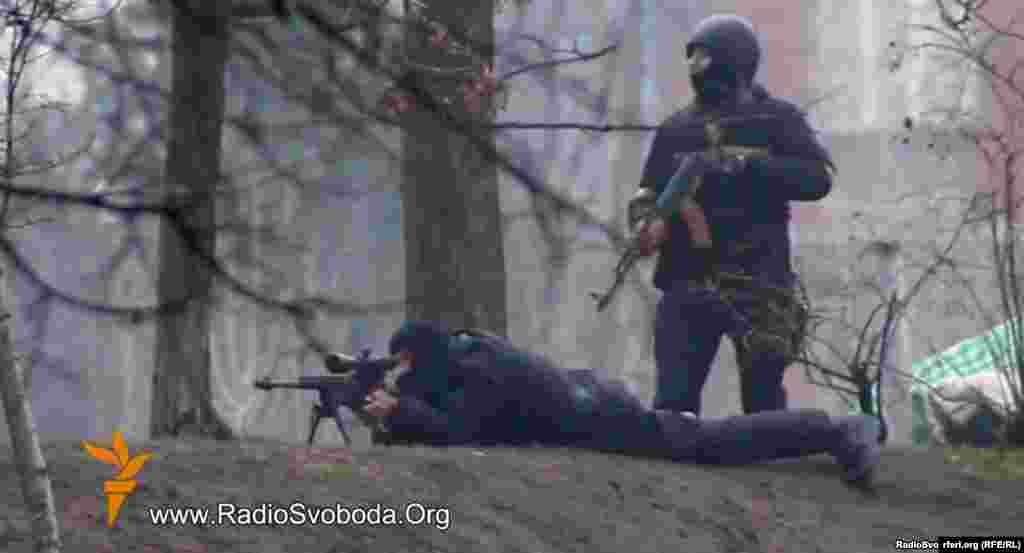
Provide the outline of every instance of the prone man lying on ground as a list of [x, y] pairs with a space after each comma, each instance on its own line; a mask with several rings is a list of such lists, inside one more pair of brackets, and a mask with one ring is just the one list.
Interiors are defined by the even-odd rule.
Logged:
[[[589, 370], [563, 370], [540, 356], [518, 349], [499, 337], [472, 331], [450, 332], [429, 323], [407, 322], [391, 338], [389, 348], [399, 371], [394, 395], [380, 388], [370, 393], [362, 410], [386, 427], [385, 443], [446, 446], [469, 445], [517, 445], [534, 444], [575, 447], [703, 465], [736, 465], [830, 453], [842, 468], [844, 481], [860, 489], [870, 488], [879, 456], [879, 426], [874, 418], [862, 416], [831, 417], [821, 410], [770, 411], [715, 420], [700, 419], [688, 413], [648, 409], [619, 382], [599, 379]], [[334, 354], [327, 356], [328, 368], [333, 372], [344, 372], [347, 361]]]

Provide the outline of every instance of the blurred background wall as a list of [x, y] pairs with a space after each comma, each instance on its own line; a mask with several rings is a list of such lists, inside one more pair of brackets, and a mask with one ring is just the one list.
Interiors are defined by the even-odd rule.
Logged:
[[[504, 47], [498, 62], [499, 75], [536, 59], [539, 51], [515, 37], [530, 33], [556, 46], [590, 51], [618, 42], [622, 48], [597, 62], [571, 65], [514, 79], [502, 121], [660, 122], [687, 102], [690, 92], [680, 61], [688, 30], [706, 14], [734, 11], [752, 18], [762, 39], [765, 59], [758, 79], [773, 92], [806, 107], [840, 169], [834, 192], [824, 202], [794, 208], [795, 260], [815, 306], [829, 309], [837, 321], [861, 325], [883, 290], [899, 289], [914, 281], [922, 258], [913, 253], [944, 230], [959, 211], [948, 199], [975, 188], [981, 171], [971, 149], [950, 143], [947, 156], [937, 156], [927, 139], [905, 142], [904, 116], [923, 112], [931, 102], [985, 107], [981, 86], [955, 87], [964, 80], [928, 57], [897, 60], [892, 47], [912, 40], [907, 23], [928, 21], [930, 2], [814, 0], [676, 2], [554, 0], [507, 8], [496, 19]], [[378, 131], [379, 145], [353, 138], [333, 128], [284, 126], [272, 151], [253, 151], [236, 131], [225, 132], [226, 173], [244, 171], [263, 158], [297, 161], [301, 177], [324, 185], [313, 189], [253, 186], [228, 209], [284, 230], [295, 246], [272, 248], [227, 238], [221, 247], [238, 249], [276, 268], [259, 283], [279, 295], [321, 293], [365, 304], [400, 302], [403, 291], [403, 255], [398, 168], [383, 147], [398, 148], [399, 137], [394, 130]], [[569, 367], [591, 367], [623, 379], [648, 401], [654, 393], [650, 327], [657, 295], [649, 286], [649, 262], [608, 313], [597, 315], [585, 291], [606, 286], [615, 258], [597, 231], [562, 221], [555, 230], [570, 241], [561, 245], [547, 240], [530, 212], [529, 196], [510, 177], [503, 177], [511, 336], [520, 344], [547, 353]], [[116, 321], [64, 307], [21, 277], [9, 280], [8, 293], [16, 305], [19, 351], [36, 355], [30, 378], [33, 406], [43, 438], [79, 438], [120, 428], [136, 440], [147, 436], [154, 335], [151, 324]], [[306, 394], [256, 392], [249, 383], [257, 376], [292, 377], [321, 371], [288, 322], [226, 294], [211, 337], [220, 408], [242, 434], [297, 440], [305, 435], [310, 397]], [[133, 252], [115, 251], [123, 221], [93, 213], [67, 212], [52, 222], [21, 231], [21, 247], [52, 284], [115, 302], [153, 300], [153, 234], [144, 232]], [[607, 218], [620, 217], [638, 181], [652, 133], [506, 132], [498, 140], [527, 169]], [[123, 133], [134, 135], [159, 167], [162, 118], [159, 97], [67, 59], [57, 79], [50, 72], [34, 85], [64, 92], [74, 109], [37, 130], [40, 146], [78, 140], [94, 130], [103, 152], [126, 148]], [[939, 285], [925, 290], [897, 331], [890, 362], [900, 367], [979, 331], [984, 326]], [[120, 9], [117, 26], [151, 45], [126, 58], [101, 49], [69, 48], [78, 57], [125, 65], [150, 82], [166, 86], [170, 59], [160, 45], [168, 33], [149, 3], [135, 1]], [[304, 111], [234, 60], [228, 76], [229, 115], [250, 114], [277, 123], [303, 117]], [[400, 307], [369, 314], [322, 319], [317, 331], [338, 350], [382, 349], [402, 315]], [[738, 382], [731, 346], [725, 341], [705, 393], [706, 417], [739, 413]], [[61, 169], [53, 181], [77, 190], [140, 186], [130, 178], [111, 178], [109, 168], [94, 158]], [[846, 410], [834, 394], [809, 382], [802, 367], [794, 367], [786, 378], [793, 406]], [[903, 381], [888, 382], [896, 443], [909, 440], [908, 409], [901, 408]], [[823, 328], [824, 339], [843, 352], [852, 345], [841, 324]], [[285, 46], [310, 39], [284, 27], [271, 34]], [[94, 277], [118, 255], [130, 257], [109, 279]], [[270, 171], [251, 170], [253, 182], [274, 178]], [[321, 433], [329, 443], [341, 440], [333, 429]], [[978, 255], [969, 243], [959, 254]]]

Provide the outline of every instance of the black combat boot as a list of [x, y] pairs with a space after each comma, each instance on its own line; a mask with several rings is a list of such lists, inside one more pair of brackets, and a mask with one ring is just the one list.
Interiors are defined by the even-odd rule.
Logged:
[[834, 423], [838, 430], [838, 442], [832, 452], [837, 461], [843, 468], [845, 481], [852, 486], [864, 489], [872, 488], [875, 469], [880, 459], [880, 423], [876, 418], [862, 415], [835, 417]]

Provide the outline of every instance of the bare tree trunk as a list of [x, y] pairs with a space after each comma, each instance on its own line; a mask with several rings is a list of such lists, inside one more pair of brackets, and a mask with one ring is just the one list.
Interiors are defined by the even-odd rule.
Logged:
[[[11, 338], [10, 314], [6, 289], [6, 274], [0, 266], [0, 396], [8, 425], [14, 463], [17, 468], [27, 512], [30, 519], [35, 551], [39, 553], [59, 553], [62, 548], [51, 481], [32, 412], [25, 376], [16, 360]], [[13, 28], [6, 70], [7, 79], [5, 92], [3, 177], [10, 182], [15, 176], [15, 137], [14, 126], [16, 96], [20, 83], [20, 71], [31, 48], [24, 41], [24, 35], [20, 35], [18, 28]], [[0, 204], [0, 227], [7, 227], [11, 196], [5, 193]]]
[[23, 495], [31, 521], [32, 533], [35, 541], [34, 550], [38, 553], [59, 553], [62, 548], [51, 483], [46, 461], [43, 454], [22, 372], [15, 359], [11, 339], [6, 295], [3, 291], [4, 274], [0, 273], [0, 359], [0, 390], [11, 439], [14, 461], [19, 473]]
[[184, 427], [199, 434], [226, 439], [234, 437], [232, 430], [216, 411], [213, 404], [210, 320], [213, 285], [211, 274], [199, 254], [213, 255], [216, 236], [214, 232], [215, 191], [220, 182], [222, 149], [221, 138], [225, 107], [224, 72], [229, 49], [230, 2], [202, 0], [175, 0], [173, 13], [171, 106], [169, 116], [170, 133], [165, 170], [165, 189], [170, 197], [183, 199], [183, 216], [191, 232], [191, 243], [186, 243], [177, 232], [165, 223], [161, 227], [159, 291], [162, 302], [174, 302], [189, 298], [184, 309], [161, 318], [157, 328], [156, 368], [154, 373], [151, 430], [154, 437], [177, 434]]
[[[502, 223], [496, 166], [479, 152], [462, 133], [446, 131], [435, 116], [422, 110], [414, 110], [408, 115], [403, 138], [403, 222], [406, 246], [406, 288], [409, 318], [431, 320], [452, 327], [481, 327], [500, 334], [507, 334], [506, 274]], [[486, 45], [485, 60], [493, 60], [494, 0], [469, 2], [430, 2], [423, 14], [463, 34], [476, 43]], [[440, 67], [458, 67], [474, 60], [444, 52], [430, 44], [428, 32], [411, 24], [406, 36], [408, 54], [413, 62]], [[452, 98], [451, 109], [460, 110], [459, 82], [434, 78], [428, 86], [430, 90]], [[485, 100], [480, 114], [460, 113], [465, 117], [489, 118], [490, 109]]]

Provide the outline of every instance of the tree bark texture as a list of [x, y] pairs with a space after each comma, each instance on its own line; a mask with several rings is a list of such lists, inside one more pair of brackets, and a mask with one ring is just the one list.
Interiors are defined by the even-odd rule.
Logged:
[[175, 0], [172, 12], [172, 73], [169, 135], [164, 184], [166, 196], [182, 206], [182, 219], [188, 226], [187, 240], [167, 223], [161, 226], [158, 290], [162, 303], [176, 303], [187, 299], [182, 307], [160, 318], [157, 324], [156, 366], [154, 371], [151, 428], [153, 437], [177, 435], [183, 428], [207, 437], [232, 438], [234, 433], [214, 408], [212, 362], [210, 347], [210, 323], [213, 281], [211, 273], [199, 254], [213, 256], [215, 243], [215, 191], [221, 182], [222, 132], [225, 108], [224, 72], [229, 50], [231, 3], [205, 0]]
[[[506, 273], [497, 168], [461, 133], [447, 130], [434, 114], [419, 107], [405, 115], [403, 122], [402, 196], [406, 259], [407, 317], [437, 322], [452, 327], [481, 327], [502, 335], [507, 333], [507, 298]], [[449, 35], [463, 34], [478, 44], [486, 45], [485, 52], [478, 46], [473, 49], [493, 63], [494, 1], [448, 2], [433, 0], [421, 13], [455, 31]], [[407, 56], [415, 63], [448, 69], [476, 62], [466, 56], [448, 53], [430, 44], [430, 32], [410, 24], [405, 35]], [[450, 108], [461, 118], [470, 121], [491, 118], [487, 100], [478, 114], [461, 109], [460, 82], [425, 73], [420, 81], [437, 98], [451, 98]], [[493, 133], [476, 129], [477, 134], [493, 142]]]
[[[19, 473], [22, 491], [31, 525], [34, 542], [34, 550], [38, 553], [59, 553], [62, 547], [50, 477], [35, 424], [22, 370], [15, 359], [12, 345], [6, 294], [0, 292], [0, 346], [0, 392], [11, 438], [14, 463]], [[4, 275], [0, 272], [0, 290], [2, 290]]]

